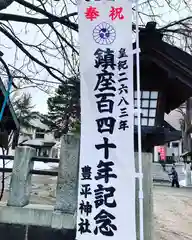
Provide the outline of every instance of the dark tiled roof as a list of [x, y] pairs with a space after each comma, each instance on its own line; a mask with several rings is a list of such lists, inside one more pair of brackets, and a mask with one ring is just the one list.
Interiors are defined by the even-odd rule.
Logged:
[[[172, 110], [178, 107], [185, 101], [192, 96], [192, 56], [178, 48], [169, 44], [165, 42], [161, 39], [161, 36], [158, 32], [157, 34], [146, 31], [145, 35], [143, 30], [140, 36], [140, 47], [141, 51], [140, 55], [141, 69], [141, 86], [146, 86], [147, 89], [150, 86], [156, 87], [156, 90], [163, 91], [165, 95], [166, 99], [166, 107], [165, 112], [168, 113]], [[161, 80], [153, 79], [143, 79], [142, 74], [148, 73], [149, 78], [152, 70], [157, 79], [161, 73], [163, 77], [162, 76]], [[136, 67], [136, 59], [134, 55], [134, 64]], [[135, 48], [136, 44], [134, 42], [133, 47]], [[154, 66], [157, 70], [154, 70]]]

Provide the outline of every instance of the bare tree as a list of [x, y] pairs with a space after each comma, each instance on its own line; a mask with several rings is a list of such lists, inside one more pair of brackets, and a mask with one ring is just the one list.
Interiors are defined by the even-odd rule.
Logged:
[[[12, 53], [14, 53], [14, 60], [8, 63], [12, 74], [17, 83], [22, 81], [22, 85], [33, 86], [38, 86], [40, 89], [48, 92], [53, 80], [63, 82], [70, 81], [71, 77], [77, 75], [79, 70], [79, 62], [78, 53], [79, 51], [77, 37], [78, 28], [76, 2], [72, 0], [0, 0], [0, 35], [2, 39], [5, 39], [6, 43], [0, 42], [0, 46], [6, 48], [11, 48]], [[188, 16], [184, 18], [178, 14], [184, 9], [190, 13], [191, 9], [191, 4], [190, 0], [177, 0], [173, 1], [167, 0], [140, 0], [139, 5], [140, 27], [144, 27], [148, 21], [157, 21], [158, 31], [164, 34], [164, 39], [170, 43], [174, 44], [181, 47], [187, 51], [191, 51], [191, 35], [192, 17]], [[176, 14], [178, 20], [171, 18], [164, 20], [165, 11]], [[135, 29], [135, 24], [133, 20], [133, 32]], [[135, 7], [133, 3], [133, 11], [135, 14]], [[17, 14], [12, 10], [17, 9]], [[41, 80], [40, 82], [36, 81], [37, 78]]]
[[[1, 36], [7, 43], [7, 38], [9, 45], [2, 44], [2, 40], [0, 46], [14, 49], [14, 60], [8, 64], [16, 83], [17, 82], [29, 85], [31, 87], [36, 86], [41, 89], [48, 92], [53, 80], [53, 78], [58, 81], [63, 82], [70, 79], [70, 76], [78, 73], [78, 53], [77, 46], [78, 46], [74, 32], [77, 32], [78, 28], [77, 22], [77, 12], [68, 13], [68, 7], [65, 1], [44, 1], [46, 0], [26, 1], [21, 0], [15, 1], [4, 1], [0, 0], [0, 9], [6, 9], [0, 12], [0, 30]], [[22, 14], [10, 14], [14, 6], [16, 6]], [[1, 73], [5, 75], [4, 68], [0, 67]], [[40, 81], [36, 80], [40, 75], [41, 77]], [[70, 5], [75, 6], [72, 2]]]
[[186, 114], [186, 109], [185, 109], [181, 107], [180, 107], [177, 109], [175, 110], [181, 114], [181, 118], [179, 120], [181, 130], [182, 134], [182, 138], [184, 151], [187, 151], [189, 147], [188, 146], [188, 140], [187, 129], [189, 124], [188, 121]]
[[179, 119], [180, 123], [181, 130], [182, 134], [183, 148], [183, 152], [187, 152], [191, 151], [191, 131], [192, 127], [191, 122], [191, 99], [188, 99], [187, 101], [178, 108], [175, 110], [181, 114], [181, 118]]

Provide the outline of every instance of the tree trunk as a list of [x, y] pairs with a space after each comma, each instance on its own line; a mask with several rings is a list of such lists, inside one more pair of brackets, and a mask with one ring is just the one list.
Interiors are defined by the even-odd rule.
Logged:
[[192, 112], [192, 100], [190, 97], [187, 101], [186, 108], [186, 113], [185, 128], [184, 137], [183, 141], [184, 151], [190, 152], [192, 150], [191, 147], [191, 138], [190, 134], [192, 134], [187, 130], [189, 129], [191, 125], [192, 114], [191, 110]]

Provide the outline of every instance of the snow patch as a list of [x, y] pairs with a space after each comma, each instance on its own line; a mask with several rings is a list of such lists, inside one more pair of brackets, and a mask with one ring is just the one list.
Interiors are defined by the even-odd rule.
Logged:
[[187, 185], [186, 184], [186, 180], [185, 179], [180, 181], [179, 182], [180, 186], [186, 187]]
[[34, 162], [34, 166], [33, 169], [40, 170], [47, 170], [52, 169], [52, 167], [48, 165], [50, 164], [48, 163], [38, 162]]
[[[58, 167], [58, 163], [50, 163], [38, 162], [34, 162], [34, 166], [33, 169], [40, 170], [47, 170], [51, 169], [56, 168]], [[13, 166], [13, 162], [15, 161], [11, 160], [5, 160], [5, 167], [8, 168], [12, 168]], [[10, 150], [10, 154], [9, 155], [13, 156], [15, 151], [14, 150]], [[0, 166], [2, 169], [3, 165], [3, 161], [1, 160], [0, 160]], [[0, 149], [0, 155], [2, 155], [2, 151]]]

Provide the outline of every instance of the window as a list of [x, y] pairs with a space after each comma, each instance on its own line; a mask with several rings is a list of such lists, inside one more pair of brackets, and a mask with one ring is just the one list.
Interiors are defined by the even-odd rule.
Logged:
[[173, 142], [172, 145], [173, 148], [177, 148], [179, 145], [179, 143], [177, 142]]
[[[144, 126], [155, 126], [155, 122], [157, 105], [158, 96], [158, 92], [154, 91], [141, 91], [141, 125]], [[137, 109], [137, 93], [135, 90], [134, 95], [134, 108]], [[137, 116], [135, 116], [135, 125], [137, 125]]]
[[35, 138], [39, 138], [44, 139], [44, 135], [46, 135], [44, 133], [36, 132], [35, 137]]
[[36, 138], [44, 139], [45, 134], [45, 130], [38, 128], [36, 128], [35, 137]]

